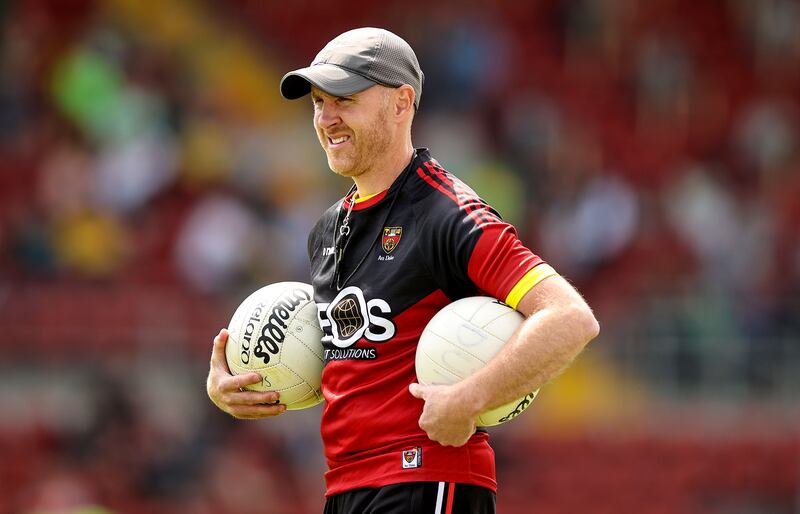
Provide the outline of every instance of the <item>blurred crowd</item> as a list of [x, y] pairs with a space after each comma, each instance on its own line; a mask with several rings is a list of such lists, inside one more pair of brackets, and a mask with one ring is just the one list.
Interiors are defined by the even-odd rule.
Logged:
[[[70, 389], [51, 399], [36, 383], [46, 374], [27, 370], [28, 401], [37, 405], [20, 405], [18, 410], [5, 409], [4, 413], [25, 417], [25, 409], [48, 409], [50, 420], [44, 415], [35, 426], [14, 426], [18, 420], [8, 420], [0, 434], [0, 513], [77, 514], [149, 513], [160, 514], [195, 512], [202, 514], [260, 512], [275, 514], [299, 514], [317, 511], [324, 491], [321, 482], [321, 444], [314, 442], [314, 430], [301, 430], [293, 435], [288, 429], [266, 432], [255, 423], [243, 423], [214, 411], [191, 397], [199, 387], [181, 387], [181, 373], [195, 378], [199, 374], [178, 362], [161, 370], [126, 363], [124, 370], [98, 362], [78, 364], [70, 372], [50, 370], [49, 376]], [[301, 413], [289, 423], [315, 423]], [[137, 380], [124, 378], [136, 368]], [[47, 404], [58, 400], [60, 405]]]
[[[464, 8], [442, 5], [419, 20], [410, 13], [356, 2], [365, 20], [387, 21], [392, 14], [429, 71], [414, 142], [429, 147], [520, 227], [526, 241], [614, 316], [630, 311], [632, 297], [683, 290], [753, 300], [761, 309], [737, 329], [785, 330], [780, 314], [798, 283], [798, 149], [798, 97], [800, 89], [800, 7], [791, 0], [733, 1], [703, 5], [675, 0], [651, 2], [578, 0]], [[5, 13], [2, 52], [2, 253], [4, 276], [13, 281], [103, 280], [168, 284], [218, 294], [238, 285], [305, 275], [304, 235], [319, 213], [341, 193], [344, 182], [333, 179], [309, 129], [310, 107], [280, 101], [275, 83], [285, 69], [304, 63], [326, 37], [355, 22], [336, 12], [295, 20], [308, 6], [269, 6], [237, 0], [223, 6], [178, 2], [166, 6], [121, 0], [96, 5], [88, 0], [54, 1], [10, 2]]]
[[[752, 398], [790, 405], [800, 383], [800, 3], [794, 0], [587, 0], [483, 2], [349, 2], [346, 8], [337, 3], [186, 0], [29, 0], [0, 3], [0, 355], [9, 355], [7, 370], [69, 343], [67, 354], [124, 348], [145, 362], [159, 362], [159, 346], [170, 345], [190, 377], [202, 383], [206, 345], [244, 292], [278, 280], [307, 280], [306, 234], [319, 215], [348, 189], [348, 181], [332, 176], [312, 131], [310, 102], [285, 102], [277, 87], [284, 71], [306, 65], [321, 46], [339, 32], [358, 26], [381, 25], [405, 37], [416, 50], [427, 79], [412, 136], [518, 226], [522, 239], [583, 291], [603, 327], [599, 353], [589, 386], [574, 380], [574, 410], [591, 410], [592, 395], [619, 394], [619, 374], [670, 400]], [[97, 424], [86, 424], [73, 438], [32, 410], [20, 415], [28, 422], [0, 422], [0, 434], [33, 425], [20, 448], [34, 453], [48, 471], [43, 489], [62, 499], [88, 494], [75, 484], [85, 473], [102, 499], [122, 491], [97, 481], [109, 466], [134, 467], [127, 483], [140, 497], [163, 498], [171, 480], [184, 480], [183, 496], [137, 507], [130, 512], [250, 512], [220, 497], [214, 483], [236, 466], [221, 455], [236, 455], [258, 472], [259, 494], [291, 496], [265, 512], [306, 512], [299, 486], [282, 469], [230, 440], [240, 436], [272, 453], [283, 443], [206, 413], [181, 437], [158, 433], [122, 389], [116, 403], [93, 403]], [[0, 512], [105, 512], [102, 508], [67, 511], [48, 506], [47, 499], [3, 502], [9, 492], [0, 494]], [[16, 380], [7, 378], [0, 387], [0, 409], [13, 404]], [[286, 432], [316, 438], [316, 427], [291, 422]], [[10, 483], [27, 483], [41, 469], [31, 464]], [[178, 462], [147, 457], [172, 445]], [[780, 501], [768, 509], [736, 512], [789, 512]], [[13, 437], [0, 437], [0, 443], [13, 455]], [[299, 479], [313, 482], [318, 462]], [[69, 455], [64, 461], [46, 461], [52, 455]], [[299, 468], [290, 457], [286, 469]]]

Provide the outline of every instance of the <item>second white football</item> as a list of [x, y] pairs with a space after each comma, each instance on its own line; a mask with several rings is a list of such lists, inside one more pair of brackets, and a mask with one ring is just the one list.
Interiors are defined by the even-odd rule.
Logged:
[[[524, 319], [523, 315], [495, 298], [478, 296], [460, 299], [444, 307], [429, 321], [420, 338], [416, 353], [415, 367], [419, 383], [425, 385], [450, 385], [462, 380], [476, 372], [495, 356], [511, 337]], [[476, 422], [480, 426], [489, 426], [501, 424], [515, 418], [527, 408], [538, 393], [537, 390], [506, 404], [481, 414]]]

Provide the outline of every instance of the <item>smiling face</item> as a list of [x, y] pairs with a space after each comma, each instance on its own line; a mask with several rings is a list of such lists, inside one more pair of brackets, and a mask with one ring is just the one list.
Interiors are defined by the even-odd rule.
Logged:
[[343, 97], [332, 96], [312, 86], [311, 96], [314, 106], [314, 125], [319, 141], [327, 156], [329, 167], [337, 174], [349, 177], [357, 177], [379, 166], [384, 156], [393, 142], [394, 132], [389, 120], [391, 107], [390, 90], [380, 85], [376, 85], [354, 95]]

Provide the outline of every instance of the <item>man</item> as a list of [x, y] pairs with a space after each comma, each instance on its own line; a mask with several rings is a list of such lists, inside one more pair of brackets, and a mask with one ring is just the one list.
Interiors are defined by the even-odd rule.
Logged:
[[[316, 132], [333, 171], [354, 180], [350, 193], [326, 211], [309, 236], [312, 282], [326, 349], [326, 366], [323, 373], [324, 409], [321, 428], [328, 465], [325, 513], [337, 513], [495, 512], [495, 461], [484, 430], [476, 430], [475, 419], [481, 412], [519, 398], [549, 381], [572, 360], [599, 331], [594, 315], [578, 293], [548, 265], [519, 242], [515, 230], [463, 183], [442, 168], [426, 149], [413, 148], [410, 129], [422, 94], [423, 75], [414, 52], [403, 39], [383, 29], [363, 28], [346, 32], [330, 42], [308, 67], [288, 73], [281, 82], [281, 93], [289, 100], [311, 94]], [[415, 383], [414, 360], [418, 337], [432, 316], [451, 301], [480, 293], [500, 298], [528, 318], [496, 357], [477, 373], [454, 386], [422, 386]], [[238, 418], [261, 418], [283, 413], [276, 392], [240, 392], [242, 386], [260, 381], [258, 375], [229, 376], [224, 362], [225, 330], [215, 340], [207, 393], [218, 407]]]

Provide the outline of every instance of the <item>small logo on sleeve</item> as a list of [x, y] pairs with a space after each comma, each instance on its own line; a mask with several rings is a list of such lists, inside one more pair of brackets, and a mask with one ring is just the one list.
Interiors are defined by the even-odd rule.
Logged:
[[419, 468], [422, 464], [422, 447], [414, 447], [402, 451], [402, 469], [408, 469]]
[[382, 244], [383, 249], [386, 254], [390, 254], [396, 248], [400, 241], [402, 235], [403, 229], [402, 227], [384, 227], [383, 231]]

